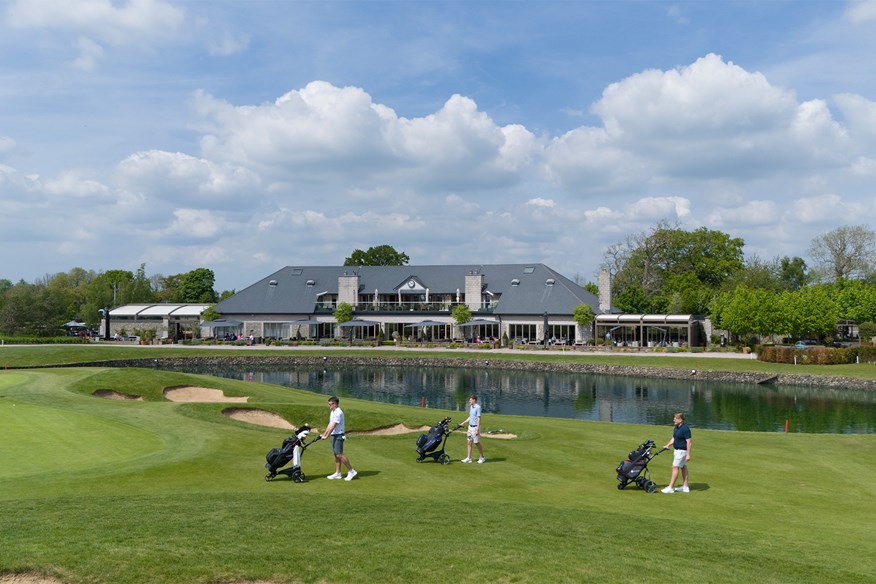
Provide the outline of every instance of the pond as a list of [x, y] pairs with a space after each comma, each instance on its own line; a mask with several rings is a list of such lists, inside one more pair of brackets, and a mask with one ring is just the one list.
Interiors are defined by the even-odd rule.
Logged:
[[876, 396], [875, 392], [845, 391], [817, 388], [789, 388], [769, 386], [669, 380], [570, 373], [425, 367], [321, 366], [274, 367], [258, 365], [258, 369], [210, 366], [210, 371], [187, 369], [192, 372], [204, 372], [223, 377], [258, 381], [330, 395], [359, 398], [380, 402], [460, 411], [461, 420], [471, 393], [476, 393], [485, 413], [552, 417], [669, 426], [675, 411], [684, 411], [692, 427], [727, 430], [770, 432], [785, 431], [786, 420], [790, 432], [821, 433], [874, 433], [876, 429]]

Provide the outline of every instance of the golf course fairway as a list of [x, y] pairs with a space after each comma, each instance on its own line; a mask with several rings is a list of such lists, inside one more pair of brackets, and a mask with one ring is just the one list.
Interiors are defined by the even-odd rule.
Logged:
[[[340, 398], [350, 434], [344, 449], [360, 475], [353, 481], [326, 481], [335, 468], [329, 444], [317, 441], [306, 450], [301, 463], [308, 480], [300, 485], [282, 476], [266, 483], [263, 456], [290, 432], [228, 417], [227, 408], [259, 410], [299, 425], [306, 422], [322, 430], [329, 416], [325, 396], [264, 384], [149, 369], [69, 368], [0, 371], [0, 582], [114, 583], [177, 583], [422, 582], [460, 580], [486, 582], [542, 582], [876, 583], [876, 436], [761, 433], [698, 430], [692, 417], [691, 493], [648, 494], [632, 486], [618, 491], [614, 469], [630, 450], [649, 437], [662, 446], [670, 439], [672, 428], [483, 413], [483, 431], [500, 430], [514, 438], [483, 438], [487, 464], [459, 464], [465, 453], [465, 433], [452, 433], [446, 442], [452, 464], [417, 463], [414, 448], [419, 429], [450, 415], [455, 423], [465, 417], [465, 401], [455, 411], [415, 408]], [[173, 387], [206, 387], [246, 402], [172, 402], [163, 393]], [[662, 487], [669, 479], [671, 456], [664, 454], [651, 461], [652, 478]], [[371, 433], [401, 424], [413, 430], [406, 433]]]

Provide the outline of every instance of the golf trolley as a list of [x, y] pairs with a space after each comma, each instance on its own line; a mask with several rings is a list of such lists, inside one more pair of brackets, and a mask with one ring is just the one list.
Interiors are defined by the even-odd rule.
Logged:
[[635, 483], [639, 488], [644, 490], [648, 493], [654, 493], [657, 489], [657, 484], [650, 480], [650, 472], [648, 468], [648, 463], [655, 457], [666, 449], [662, 449], [656, 452], [652, 452], [656, 446], [653, 440], [648, 439], [637, 448], [629, 453], [628, 458], [620, 462], [616, 469], [618, 483], [617, 488], [622, 491], [629, 483]]
[[[301, 454], [311, 444], [320, 440], [321, 435], [309, 442], [304, 442], [305, 437], [310, 433], [311, 428], [305, 424], [284, 440], [280, 448], [272, 448], [266, 455], [267, 462], [264, 467], [269, 471], [265, 476], [265, 481], [272, 481], [277, 475], [282, 474], [287, 476], [297, 483], [304, 483], [306, 478], [300, 467]], [[291, 461], [293, 463], [291, 467], [280, 469]]]
[[421, 462], [429, 457], [442, 464], [449, 464], [451, 461], [450, 456], [446, 454], [444, 450], [448, 436], [459, 427], [452, 430], [449, 428], [451, 417], [446, 417], [431, 428], [427, 434], [421, 434], [417, 440], [417, 446], [416, 450], [418, 454], [417, 463]]

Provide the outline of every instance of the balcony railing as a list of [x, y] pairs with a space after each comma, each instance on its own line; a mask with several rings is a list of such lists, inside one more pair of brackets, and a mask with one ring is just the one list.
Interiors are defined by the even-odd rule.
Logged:
[[[445, 312], [450, 313], [458, 303], [445, 303], [405, 302], [399, 303], [361, 303], [353, 307], [356, 313], [397, 312]], [[314, 313], [319, 314], [328, 314], [333, 312], [336, 308], [336, 304], [329, 304], [319, 303], [315, 305]], [[488, 314], [493, 312], [498, 305], [495, 301], [492, 305], [482, 305], [476, 312], [479, 314]]]

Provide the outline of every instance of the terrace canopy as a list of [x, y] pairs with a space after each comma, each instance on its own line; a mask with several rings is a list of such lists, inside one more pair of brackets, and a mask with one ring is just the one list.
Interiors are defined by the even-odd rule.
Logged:
[[203, 329], [207, 329], [212, 332], [209, 335], [215, 338], [231, 334], [236, 335], [241, 332], [241, 328], [244, 323], [242, 321], [231, 319], [217, 319], [212, 321], [203, 321], [198, 325]]
[[595, 317], [596, 338], [605, 338], [613, 344], [634, 347], [690, 347], [705, 346], [707, 341], [704, 326], [705, 317], [696, 315], [682, 314], [600, 314]]

